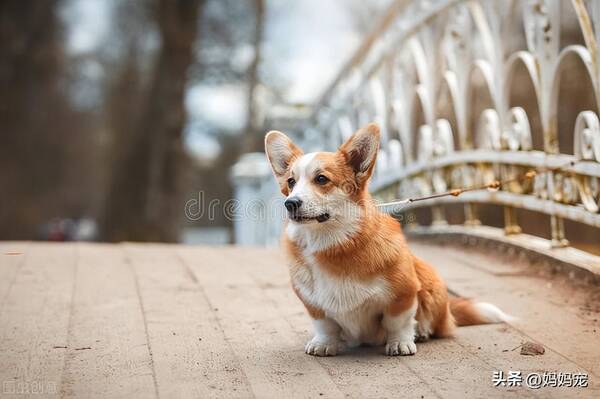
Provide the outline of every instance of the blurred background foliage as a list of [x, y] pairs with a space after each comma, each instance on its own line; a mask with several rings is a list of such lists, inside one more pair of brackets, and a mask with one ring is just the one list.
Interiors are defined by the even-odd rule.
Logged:
[[261, 150], [266, 114], [271, 107], [281, 104], [301, 109], [309, 106], [345, 62], [390, 0], [367, 2], [356, 0], [335, 0], [328, 2], [313, 0], [38, 0], [34, 1], [3, 0], [0, 5], [0, 185], [4, 194], [0, 211], [0, 239], [94, 239], [106, 241], [182, 241], [183, 227], [220, 227], [229, 232], [230, 222], [217, 212], [213, 221], [205, 217], [193, 222], [184, 220], [184, 200], [203, 190], [207, 200], [232, 198], [228, 170], [241, 153]]

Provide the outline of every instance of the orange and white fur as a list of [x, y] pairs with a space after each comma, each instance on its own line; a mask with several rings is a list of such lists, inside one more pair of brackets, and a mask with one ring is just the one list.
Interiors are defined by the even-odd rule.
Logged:
[[378, 211], [367, 189], [368, 181], [373, 171], [380, 142], [379, 128], [373, 123], [359, 130], [335, 152], [320, 152], [304, 154], [285, 134], [275, 131], [269, 132], [265, 139], [266, 154], [285, 199], [288, 216], [283, 236], [283, 244], [289, 258], [289, 269], [293, 288], [313, 320], [315, 334], [305, 347], [306, 354], [320, 356], [335, 356], [343, 347], [363, 344], [386, 345], [386, 353], [391, 356], [416, 354], [415, 338], [444, 337], [452, 335], [455, 326], [507, 321], [508, 316], [495, 306], [487, 303], [474, 303], [465, 299], [449, 299], [446, 286], [432, 266], [413, 255], [407, 246], [399, 224], [394, 218]]

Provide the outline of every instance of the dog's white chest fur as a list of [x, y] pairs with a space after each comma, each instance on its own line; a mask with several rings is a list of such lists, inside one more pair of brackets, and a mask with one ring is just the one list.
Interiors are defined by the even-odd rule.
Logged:
[[361, 281], [345, 277], [335, 276], [322, 269], [312, 255], [305, 256], [306, 262], [305, 267], [300, 266], [292, 268], [291, 273], [292, 282], [303, 299], [307, 302], [325, 311], [326, 315], [335, 320], [340, 325], [347, 340], [354, 340], [361, 341], [365, 338], [375, 335], [379, 328], [378, 323], [384, 304], [389, 302], [391, 291], [387, 282], [381, 276], [368, 281]]

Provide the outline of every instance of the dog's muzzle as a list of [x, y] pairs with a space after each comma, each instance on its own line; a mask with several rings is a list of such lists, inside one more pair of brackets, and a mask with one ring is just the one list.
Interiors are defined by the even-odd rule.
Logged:
[[317, 222], [322, 223], [330, 219], [329, 213], [325, 213], [314, 216], [308, 216], [304, 215], [300, 212], [300, 208], [302, 204], [302, 199], [295, 197], [287, 199], [284, 203], [284, 205], [287, 210], [290, 217], [293, 221], [300, 223], [304, 222], [308, 222], [312, 220], [316, 220]]

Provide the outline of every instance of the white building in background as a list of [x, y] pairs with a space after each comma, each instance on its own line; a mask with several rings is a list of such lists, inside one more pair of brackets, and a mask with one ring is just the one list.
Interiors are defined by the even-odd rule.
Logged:
[[[283, 203], [284, 199], [276, 182], [264, 153], [245, 153], [232, 168], [230, 177], [234, 188], [234, 205], [230, 209], [234, 227], [234, 233], [233, 242], [238, 245], [275, 246], [279, 244], [281, 231], [285, 220], [284, 207]], [[309, 140], [299, 133], [311, 111], [310, 107], [277, 105], [269, 109], [265, 126], [265, 133], [269, 130], [280, 130], [300, 143], [305, 151], [310, 151], [316, 149]]]
[[237, 163], [232, 167], [231, 176], [234, 192], [234, 205], [230, 207], [234, 228], [234, 243], [239, 245], [276, 246], [283, 222], [283, 201], [277, 185], [273, 177], [264, 153], [248, 153], [243, 155]]

